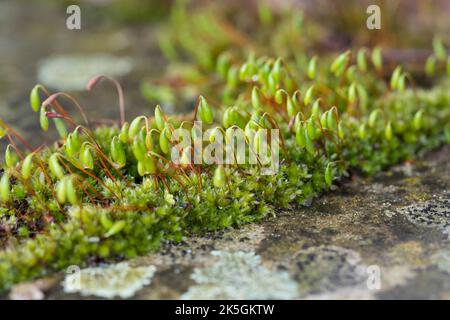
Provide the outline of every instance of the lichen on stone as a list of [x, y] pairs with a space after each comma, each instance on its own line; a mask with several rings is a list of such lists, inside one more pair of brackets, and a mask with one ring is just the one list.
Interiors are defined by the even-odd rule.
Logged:
[[351, 287], [361, 285], [367, 277], [365, 273], [366, 268], [362, 263], [358, 253], [351, 250], [334, 246], [321, 246], [317, 247], [312, 247], [301, 251], [296, 255], [292, 259], [293, 270], [295, 277], [303, 291], [311, 293], [318, 293], [324, 291], [332, 291], [338, 288]]
[[426, 201], [422, 203], [416, 203], [399, 209], [398, 212], [404, 215], [411, 222], [417, 225], [428, 227], [433, 227], [438, 228], [444, 230], [450, 226], [450, 200], [443, 198], [437, 199]]
[[247, 252], [239, 251], [235, 252], [219, 251], [213, 251], [212, 254], [218, 258], [217, 262], [211, 266], [195, 269], [191, 277], [197, 283], [182, 295], [181, 299], [291, 299], [297, 298], [299, 293], [297, 283], [293, 281], [287, 272], [276, 271], [272, 271], [261, 264], [261, 257], [252, 252]]
[[78, 293], [84, 296], [92, 295], [103, 298], [115, 298], [113, 297], [128, 298], [134, 296], [137, 291], [150, 284], [153, 276], [156, 270], [154, 266], [131, 267], [128, 263], [123, 262], [117, 264], [104, 267], [99, 267], [82, 269], [79, 273], [68, 274], [65, 278], [62, 284], [64, 288], [65, 293]]
[[433, 255], [431, 260], [438, 268], [440, 270], [449, 274], [450, 274], [450, 250], [444, 249], [437, 252]]

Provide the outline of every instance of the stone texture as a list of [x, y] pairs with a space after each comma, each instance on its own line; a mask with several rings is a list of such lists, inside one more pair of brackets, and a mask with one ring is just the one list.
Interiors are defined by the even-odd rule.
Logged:
[[[449, 219], [450, 148], [446, 147], [428, 155], [425, 159], [397, 166], [370, 179], [355, 178], [342, 184], [338, 191], [323, 195], [314, 201], [311, 207], [278, 212], [276, 217], [268, 217], [260, 222], [233, 229], [186, 238], [181, 244], [165, 243], [159, 252], [138, 258], [130, 262], [133, 266], [154, 267], [155, 271], [151, 283], [136, 292], [133, 298], [144, 299], [214, 298], [287, 299], [448, 299], [450, 292], [450, 244], [448, 231]], [[83, 297], [76, 294], [65, 294], [60, 280], [49, 289], [44, 289], [46, 299]], [[374, 278], [379, 271], [379, 287], [373, 285]]]

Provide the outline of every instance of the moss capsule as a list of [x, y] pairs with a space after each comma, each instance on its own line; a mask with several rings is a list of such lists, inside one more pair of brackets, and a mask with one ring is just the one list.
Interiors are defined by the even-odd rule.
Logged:
[[201, 121], [205, 122], [207, 124], [212, 124], [213, 122], [213, 111], [211, 107], [209, 105], [206, 100], [203, 96], [200, 96], [199, 100], [198, 113], [199, 116]]
[[34, 86], [30, 93], [30, 105], [32, 109], [34, 112], [38, 112], [41, 104], [40, 99], [39, 92], [39, 88], [38, 86]]
[[213, 179], [213, 185], [217, 188], [221, 188], [225, 185], [226, 181], [226, 174], [223, 165], [218, 165], [214, 172]]
[[58, 154], [54, 153], [49, 158], [49, 162], [48, 162], [51, 173], [55, 176], [60, 179], [62, 179], [64, 175], [64, 171], [62, 167], [59, 163], [58, 156]]
[[2, 176], [0, 180], [0, 197], [2, 202], [4, 203], [9, 202], [10, 198], [10, 183], [9, 174], [5, 171]]
[[159, 105], [157, 105], [154, 112], [155, 122], [158, 129], [161, 130], [164, 128], [165, 124], [165, 118], [164, 114]]
[[27, 155], [24, 160], [22, 164], [22, 170], [21, 168], [22, 177], [25, 179], [29, 179], [30, 175], [31, 176], [33, 160], [33, 153], [32, 153], [28, 155]]

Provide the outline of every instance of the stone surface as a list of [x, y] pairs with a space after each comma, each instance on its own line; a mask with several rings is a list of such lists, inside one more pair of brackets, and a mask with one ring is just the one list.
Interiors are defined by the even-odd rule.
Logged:
[[[138, 258], [130, 262], [134, 266], [156, 268], [151, 283], [136, 291], [132, 298], [143, 299], [236, 298], [265, 299], [448, 299], [450, 295], [450, 243], [448, 231], [449, 218], [450, 148], [446, 147], [429, 155], [422, 160], [397, 166], [370, 179], [355, 178], [342, 184], [338, 191], [323, 195], [314, 201], [311, 207], [278, 212], [276, 217], [269, 217], [260, 222], [233, 229], [188, 238], [180, 244], [165, 243], [159, 252]], [[59, 280], [50, 288], [44, 288], [45, 299], [80, 298], [95, 298], [65, 293]], [[64, 275], [56, 274], [55, 279], [62, 279]]]
[[[4, 298], [53, 299], [91, 298], [109, 296], [122, 296], [143, 299], [174, 299], [195, 297], [208, 298], [220, 297], [226, 298], [379, 299], [450, 299], [450, 232], [449, 223], [450, 147], [430, 154], [423, 160], [400, 165], [371, 179], [355, 178], [342, 184], [338, 190], [315, 199], [311, 207], [278, 212], [276, 217], [268, 217], [261, 222], [234, 229], [188, 238], [180, 244], [165, 243], [160, 251], [128, 262], [132, 269], [141, 267], [153, 271], [133, 278], [138, 285], [128, 292], [126, 285], [116, 288], [105, 286], [104, 277], [92, 277], [88, 286], [73, 293], [64, 293], [65, 272], [29, 283], [16, 285]], [[135, 69], [120, 81], [124, 84], [128, 120], [136, 115], [153, 113], [139, 91], [139, 79], [160, 72], [164, 65], [154, 43], [154, 30], [150, 28], [129, 27], [124, 29], [87, 27], [87, 32], [69, 32], [65, 27], [65, 12], [55, 7], [49, 11], [33, 2], [25, 7], [17, 5], [18, 1], [3, 0], [0, 15], [0, 71], [3, 76], [0, 81], [0, 117], [17, 127], [33, 143], [52, 143], [54, 136], [40, 132], [37, 116], [30, 109], [28, 99], [29, 91], [37, 81], [38, 62], [52, 55], [99, 54], [107, 52], [112, 55], [131, 57]], [[92, 118], [118, 118], [117, 99], [112, 87], [106, 84], [91, 93], [76, 93]], [[127, 279], [128, 272], [116, 274], [117, 264], [101, 270], [112, 282]], [[377, 270], [380, 274], [379, 290], [376, 279]], [[88, 290], [101, 286], [102, 291]]]

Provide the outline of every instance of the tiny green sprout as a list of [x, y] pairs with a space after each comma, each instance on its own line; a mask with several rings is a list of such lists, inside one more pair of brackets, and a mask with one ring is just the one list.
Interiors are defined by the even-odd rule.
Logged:
[[[229, 109], [229, 116], [227, 124], [228, 125], [224, 128], [230, 127], [234, 125], [238, 126], [240, 128], [244, 128], [248, 121], [248, 119], [247, 115], [242, 115], [240, 111], [239, 113], [239, 108], [235, 106], [234, 106]], [[225, 117], [224, 120], [225, 122]]]
[[40, 121], [40, 125], [43, 131], [48, 131], [49, 125], [49, 120], [46, 115], [46, 107], [42, 106], [41, 106], [40, 110], [39, 121]]
[[363, 110], [366, 110], [367, 107], [369, 102], [369, 95], [366, 89], [363, 85], [359, 84], [357, 86], [357, 91], [359, 99], [360, 104]]
[[227, 52], [223, 52], [225, 53], [220, 54], [217, 60], [217, 72], [224, 78], [226, 78], [230, 68], [231, 64], [230, 58], [228, 53]]
[[330, 71], [336, 76], [339, 77], [344, 71], [348, 62], [348, 60], [350, 56], [350, 51], [346, 51], [346, 52], [340, 54], [332, 63], [330, 67]]
[[[146, 131], [144, 128], [143, 134], [145, 134], [145, 145], [147, 150], [153, 150], [155, 145], [155, 143], [153, 133], [158, 132], [157, 129], [151, 129], [150, 131], [146, 132]], [[123, 144], [124, 143], [121, 143], [121, 147], [123, 148], [125, 154], [125, 150]], [[117, 141], [121, 142], [120, 139]]]
[[270, 74], [272, 75], [273, 79], [274, 82], [278, 84], [280, 80], [281, 72], [281, 68], [282, 62], [280, 58], [278, 58], [275, 62], [273, 66], [272, 70]]
[[314, 84], [307, 89], [307, 90], [304, 97], [304, 101], [303, 101], [305, 106], [309, 105], [313, 98], [314, 90]]
[[6, 134], [8, 130], [8, 128], [3, 125], [3, 121], [0, 117], [0, 139], [2, 139]]
[[111, 141], [110, 149], [112, 160], [121, 167], [125, 166], [126, 162], [126, 157], [125, 150], [122, 144], [122, 143], [116, 135]]
[[288, 116], [291, 118], [297, 113], [297, 109], [296, 105], [293, 100], [289, 97], [288, 96], [286, 107]]
[[434, 36], [432, 46], [433, 44], [433, 49], [434, 53], [438, 60], [445, 61], [446, 57], [446, 50], [443, 43], [441, 38], [439, 37], [435, 37]]
[[356, 101], [357, 97], [357, 93], [356, 86], [354, 82], [353, 81], [349, 87], [348, 92], [348, 101], [350, 104], [354, 104]]
[[74, 184], [74, 179], [72, 176], [68, 176], [70, 177], [67, 177], [66, 184], [67, 200], [68, 200], [70, 204], [75, 205], [79, 203], [79, 199], [77, 193], [77, 191]]
[[345, 133], [344, 128], [342, 121], [340, 121], [338, 125], [338, 136], [342, 141], [345, 137]]
[[199, 99], [198, 111], [197, 111], [201, 121], [202, 121], [207, 124], [212, 124], [213, 122], [213, 111], [206, 100], [203, 96], [200, 96]]
[[34, 112], [38, 112], [41, 104], [39, 93], [39, 85], [37, 85], [31, 90], [30, 95], [30, 105], [32, 109]]
[[5, 163], [7, 168], [11, 168], [15, 166], [15, 165], [19, 160], [19, 158], [15, 151], [13, 149], [11, 145], [8, 145], [5, 152]]
[[309, 136], [306, 130], [305, 132], [305, 147], [307, 151], [310, 155], [314, 155], [316, 151], [316, 149], [314, 144], [312, 140]]
[[380, 47], [376, 47], [372, 50], [371, 59], [373, 64], [376, 70], [380, 72], [382, 69], [383, 62], [381, 49]]
[[147, 152], [146, 145], [145, 147], [145, 142], [138, 136], [136, 137], [135, 137], [131, 148], [133, 153], [133, 154], [138, 161], [142, 161], [144, 159]]
[[235, 120], [234, 117], [235, 114], [232, 107], [228, 107], [224, 112], [223, 117], [223, 125], [226, 129], [227, 128], [233, 125]]
[[244, 80], [252, 76], [252, 66], [250, 62], [246, 62], [248, 63], [244, 63], [239, 70], [239, 78], [240, 80]]
[[393, 137], [393, 131], [391, 122], [389, 121], [386, 126], [385, 129], [385, 136], [387, 141], [391, 141]]
[[413, 128], [417, 131], [418, 131], [422, 128], [423, 122], [423, 117], [424, 111], [425, 110], [421, 109], [415, 113], [413, 120]]
[[319, 120], [322, 127], [323, 128], [325, 129], [328, 128], [328, 119], [327, 121], [328, 115], [330, 111], [327, 111], [325, 112], [321, 115]]
[[334, 177], [334, 172], [333, 168], [332, 163], [328, 163], [325, 170], [325, 180], [326, 184], [329, 188], [333, 185], [332, 184]]
[[262, 107], [261, 97], [261, 93], [258, 87], [254, 86], [256, 87], [253, 87], [251, 96], [251, 100], [253, 108], [257, 109], [261, 109]]
[[401, 66], [397, 66], [394, 70], [391, 77], [390, 81], [390, 85], [391, 89], [395, 90], [396, 89], [400, 86], [399, 85], [400, 78], [402, 74], [402, 70]]
[[[268, 81], [269, 76], [271, 72], [272, 68], [270, 61], [265, 61], [263, 65], [259, 67], [258, 74], [258, 78], [259, 78], [265, 82], [267, 83]], [[273, 81], [273, 76], [272, 79]]]
[[297, 107], [300, 106], [302, 101], [301, 100], [302, 95], [300, 91], [301, 90], [295, 90], [295, 91], [292, 95], [292, 99], [294, 103]]
[[60, 180], [59, 180], [56, 186], [56, 195], [57, 201], [61, 204], [65, 204], [67, 199], [67, 183], [66, 185], [67, 177], [65, 176]]
[[119, 137], [120, 141], [124, 143], [128, 143], [128, 138], [129, 138], [128, 134], [129, 130], [129, 124], [130, 123], [126, 122], [122, 125], [119, 135]]
[[313, 80], [316, 76], [317, 72], [317, 56], [315, 56], [309, 61], [307, 73], [309, 79]]
[[80, 159], [81, 163], [85, 169], [93, 170], [94, 168], [94, 159], [91, 151], [91, 147], [88, 145], [87, 144], [83, 144], [83, 145], [80, 152]]
[[261, 129], [260, 129], [256, 131], [253, 142], [253, 147], [254, 145], [255, 150], [258, 154], [261, 152], [262, 148], [263, 141], [265, 132]]
[[357, 57], [357, 65], [360, 71], [365, 72], [367, 71], [366, 53], [366, 48], [362, 48], [358, 50]]
[[79, 136], [78, 127], [74, 129], [71, 134], [71, 140], [73, 148], [77, 151], [80, 149], [81, 145], [81, 141]]
[[315, 100], [311, 109], [311, 114], [314, 115], [318, 116], [320, 112], [320, 98], [319, 98]]
[[327, 116], [327, 128], [329, 129], [336, 130], [337, 128], [337, 118], [336, 120], [337, 108], [335, 107], [333, 107], [328, 111]]
[[64, 171], [62, 167], [59, 162], [58, 155], [57, 153], [53, 153], [49, 158], [49, 163], [48, 161], [49, 168], [52, 174], [57, 177], [57, 178], [62, 179], [64, 175]]
[[368, 121], [369, 127], [373, 128], [375, 125], [379, 115], [381, 112], [381, 110], [379, 109], [375, 109], [370, 113]]
[[59, 135], [62, 139], [64, 139], [66, 138], [68, 133], [66, 127], [66, 126], [63, 120], [59, 118], [54, 118], [56, 119], [53, 119], [55, 126]]
[[365, 123], [364, 123], [360, 124], [360, 125], [358, 129], [358, 134], [360, 139], [363, 140], [365, 139], [367, 135], [366, 131], [366, 127]]
[[152, 156], [146, 155], [146, 156], [143, 161], [144, 169], [146, 174], [154, 174], [156, 171], [156, 166], [154, 160]]
[[213, 179], [213, 185], [217, 188], [221, 188], [225, 185], [226, 181], [226, 176], [225, 169], [223, 165], [218, 165], [214, 172]]
[[283, 89], [278, 89], [275, 94], [275, 102], [278, 104], [282, 104], [284, 100], [284, 96], [288, 97], [288, 96], [287, 92]]
[[303, 126], [300, 122], [296, 130], [296, 142], [301, 148], [305, 148], [306, 146], [306, 142], [305, 131], [303, 130]]
[[239, 80], [239, 68], [235, 66], [232, 66], [229, 70], [227, 74], [226, 82], [228, 88], [233, 88], [237, 87]]
[[297, 113], [294, 119], [294, 121], [293, 126], [295, 134], [298, 130], [300, 130], [302, 123], [302, 116], [300, 112], [298, 113]]
[[318, 135], [318, 131], [316, 130], [315, 121], [315, 116], [311, 116], [311, 118], [306, 121], [306, 127], [308, 134], [308, 135], [312, 140], [316, 140], [319, 136]]
[[29, 179], [29, 178], [31, 175], [33, 165], [33, 153], [30, 153], [30, 154], [26, 156], [22, 164], [22, 170], [21, 168], [22, 177], [25, 179]]
[[161, 149], [162, 152], [166, 154], [169, 153], [170, 149], [170, 139], [168, 138], [168, 134], [170, 137], [170, 132], [168, 127], [165, 127], [161, 132], [159, 138], [159, 145]]
[[244, 131], [245, 137], [246, 137], [248, 141], [253, 141], [255, 133], [255, 127], [256, 125], [253, 120], [250, 120], [245, 126]]
[[106, 229], [110, 229], [112, 227], [113, 223], [109, 217], [106, 211], [102, 211], [100, 215], [100, 222], [102, 226]]
[[216, 140], [217, 142], [217, 138], [220, 137], [222, 132], [220, 127], [215, 127], [210, 133], [210, 134], [208, 138], [210, 142], [210, 143], [214, 143]]
[[146, 174], [144, 166], [144, 163], [142, 161], [138, 161], [137, 165], [137, 169], [138, 173], [140, 176], [144, 176]]
[[76, 140], [78, 139], [74, 138], [73, 137], [73, 133], [69, 133], [66, 140], [64, 147], [66, 155], [69, 157], [73, 157], [75, 153], [79, 150], [79, 139], [77, 143]]
[[160, 106], [158, 104], [155, 108], [154, 114], [156, 126], [159, 130], [163, 130], [163, 129], [165, 125], [165, 117], [163, 112]]
[[450, 76], [450, 55], [447, 59], [446, 68], [447, 75]]
[[291, 76], [287, 74], [283, 79], [285, 87], [287, 90], [287, 91], [291, 92], [297, 89], [297, 85], [295, 81], [292, 76]]
[[[145, 119], [145, 117], [144, 116], [140, 116], [138, 117], [137, 117], [130, 123], [128, 131], [128, 137], [131, 139], [133, 139], [139, 132], [141, 128], [141, 121]], [[125, 127], [125, 124], [124, 125]]]
[[434, 76], [436, 67], [436, 58], [435, 56], [431, 56], [426, 60], [425, 67], [425, 72], [427, 76]]
[[355, 80], [356, 74], [356, 66], [352, 65], [347, 69], [346, 75], [347, 79], [349, 82], [353, 82]]
[[397, 86], [397, 88], [399, 92], [403, 92], [405, 90], [406, 80], [406, 74], [402, 73], [399, 78]]
[[107, 238], [117, 234], [122, 231], [125, 227], [126, 225], [126, 221], [122, 220], [118, 220], [120, 221], [116, 221], [104, 236]]
[[11, 192], [10, 188], [10, 184], [9, 173], [5, 171], [2, 176], [0, 180], [0, 197], [2, 202], [5, 203], [9, 202], [10, 196], [10, 192]]

